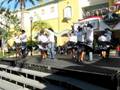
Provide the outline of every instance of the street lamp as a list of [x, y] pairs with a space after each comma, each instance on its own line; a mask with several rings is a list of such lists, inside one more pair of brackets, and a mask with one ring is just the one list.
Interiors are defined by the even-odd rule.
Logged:
[[31, 57], [32, 55], [32, 27], [33, 17], [30, 17], [30, 22], [31, 26], [30, 31], [30, 35], [31, 47]]

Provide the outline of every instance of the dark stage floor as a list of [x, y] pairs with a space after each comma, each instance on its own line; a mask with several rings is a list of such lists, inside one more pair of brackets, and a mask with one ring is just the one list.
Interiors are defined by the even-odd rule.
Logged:
[[[33, 64], [43, 66], [48, 66], [53, 68], [64, 69], [68, 69], [79, 70], [77, 71], [81, 70], [85, 70], [93, 72], [107, 72], [109, 70], [117, 70], [119, 73], [120, 69], [120, 57], [111, 57], [108, 59], [99, 59], [101, 58], [96, 56], [93, 61], [86, 61], [83, 63], [76, 62], [73, 60], [72, 60], [70, 56], [64, 55], [58, 55], [55, 60], [46, 59], [44, 60], [40, 60], [39, 56], [31, 56], [24, 58], [26, 59], [12, 58], [5, 58], [2, 60], [4, 63], [4, 60], [12, 61], [16, 61], [18, 63], [29, 64]], [[99, 69], [101, 70], [98, 70]]]

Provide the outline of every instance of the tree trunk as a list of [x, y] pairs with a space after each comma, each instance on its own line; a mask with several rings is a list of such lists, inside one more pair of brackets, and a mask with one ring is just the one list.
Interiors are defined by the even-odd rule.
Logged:
[[23, 22], [24, 18], [24, 8], [23, 4], [24, 4], [21, 0], [20, 5], [21, 17], [21, 29], [24, 29], [24, 20]]

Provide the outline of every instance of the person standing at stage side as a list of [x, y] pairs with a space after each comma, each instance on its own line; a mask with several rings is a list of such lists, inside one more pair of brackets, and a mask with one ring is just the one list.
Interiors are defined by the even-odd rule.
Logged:
[[20, 45], [21, 43], [19, 35], [16, 33], [15, 33], [14, 37], [14, 41], [16, 53], [16, 58], [19, 56], [20, 52]]
[[53, 29], [51, 28], [47, 28], [49, 29], [45, 29], [48, 33], [48, 43], [49, 41], [48, 46], [48, 56], [49, 58], [54, 60], [55, 58], [55, 34]]
[[[79, 47], [79, 61], [78, 59], [79, 62], [84, 60], [85, 50], [85, 44], [84, 46], [85, 40], [85, 30], [83, 29], [84, 28], [79, 26], [78, 26], [77, 39], [77, 44]], [[85, 29], [85, 25], [84, 27]]]

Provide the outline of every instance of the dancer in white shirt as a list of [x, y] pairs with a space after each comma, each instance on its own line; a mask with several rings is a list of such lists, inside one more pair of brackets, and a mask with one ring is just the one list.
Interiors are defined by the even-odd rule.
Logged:
[[86, 37], [86, 44], [87, 48], [86, 46], [86, 52], [90, 53], [89, 54], [89, 60], [92, 61], [93, 59], [93, 48], [94, 36], [94, 32], [93, 25], [91, 24], [87, 24]]
[[79, 46], [78, 50], [79, 48], [79, 56], [78, 61], [80, 62], [84, 60], [85, 54], [85, 44], [84, 46], [85, 40], [85, 30], [83, 29], [84, 28], [79, 26], [78, 28], [77, 37], [77, 45]]
[[23, 58], [27, 56], [25, 55], [29, 52], [25, 52], [27, 51], [27, 35], [25, 31], [26, 30], [21, 30], [20, 41], [21, 39], [22, 52], [22, 56]]
[[55, 34], [52, 28], [47, 28], [49, 29], [45, 29], [48, 33], [48, 38], [49, 42], [48, 47], [48, 54], [49, 58], [54, 60], [55, 58]]
[[67, 52], [71, 54], [73, 59], [75, 59], [75, 61], [77, 57], [76, 53], [77, 49], [76, 45], [77, 41], [77, 36], [74, 32], [75, 31], [70, 32], [68, 35], [69, 39], [67, 48]]
[[86, 33], [86, 37], [87, 45], [91, 48], [93, 48], [94, 35], [94, 32], [93, 27], [90, 23], [89, 25], [88, 23]]
[[37, 40], [39, 44], [38, 45], [38, 46], [40, 50], [40, 55], [41, 59], [46, 59], [47, 57], [47, 50], [48, 46], [47, 48], [48, 44], [49, 40], [48, 42], [48, 37], [49, 36], [45, 35], [44, 29], [43, 31], [42, 29], [37, 37]]
[[102, 32], [102, 34], [98, 37], [100, 52], [101, 50], [101, 57], [104, 58], [108, 58], [109, 56], [110, 47], [111, 37], [112, 33], [107, 29], [106, 28], [104, 32]]

